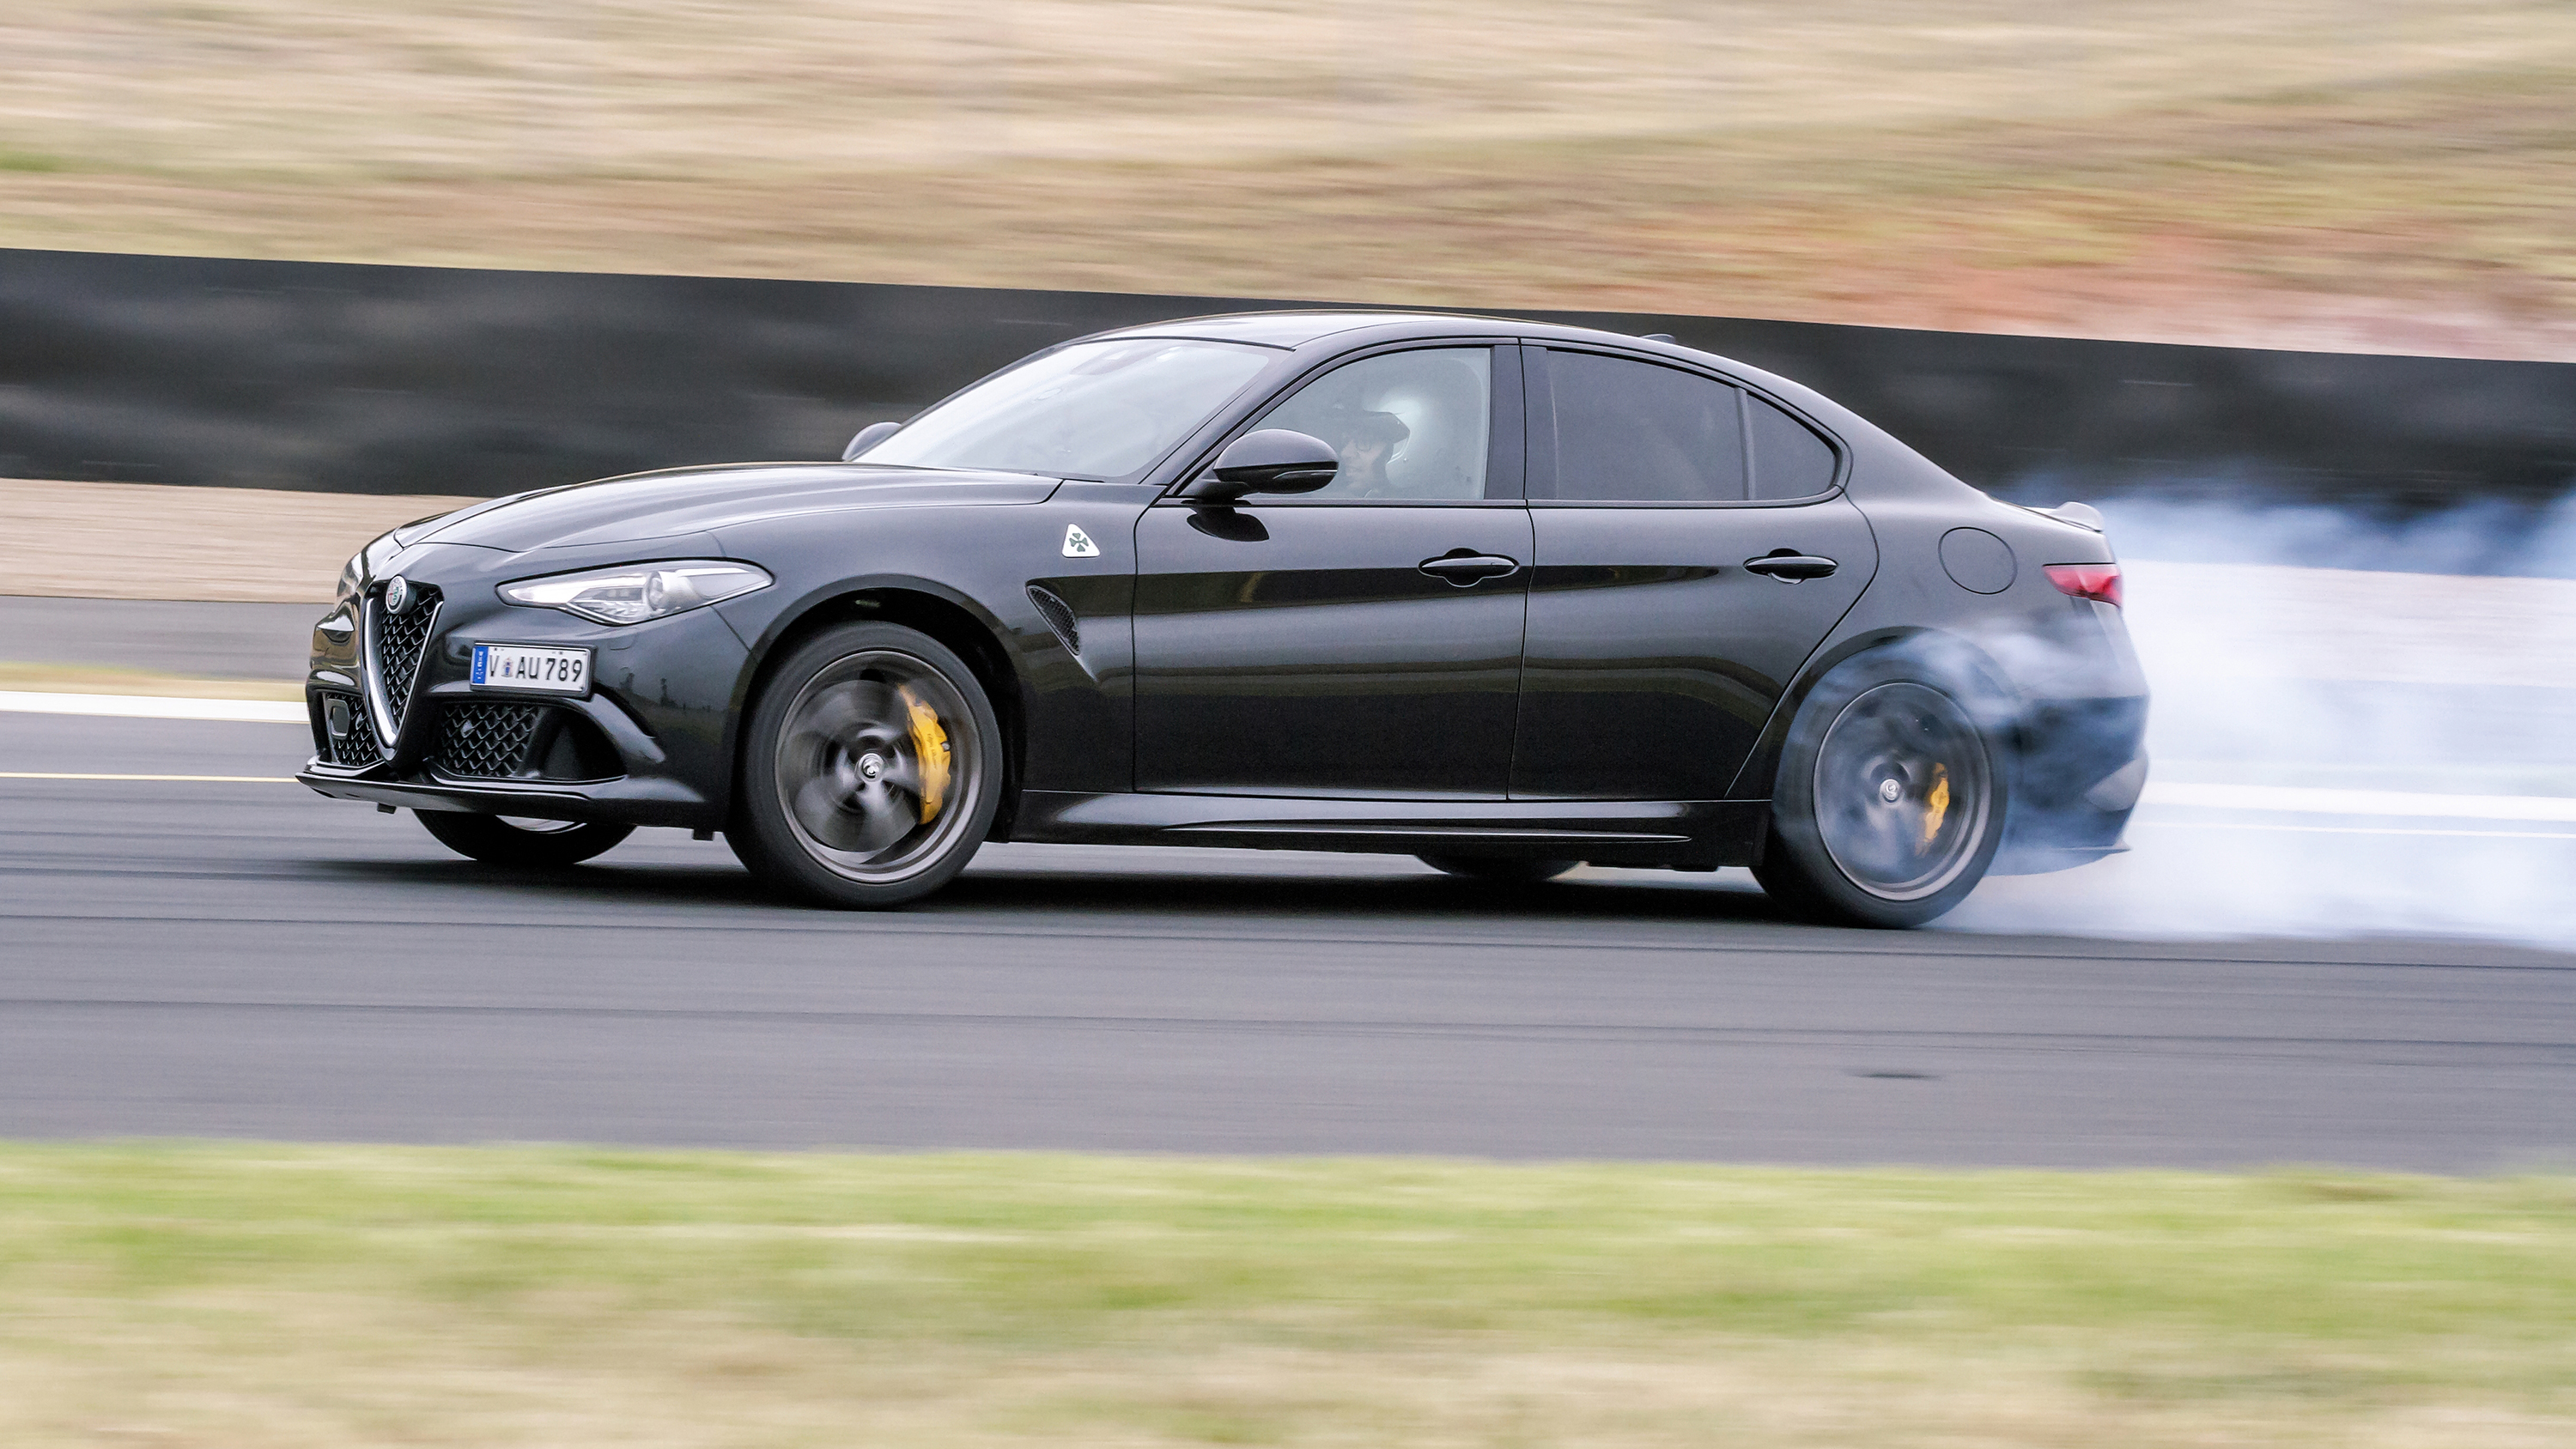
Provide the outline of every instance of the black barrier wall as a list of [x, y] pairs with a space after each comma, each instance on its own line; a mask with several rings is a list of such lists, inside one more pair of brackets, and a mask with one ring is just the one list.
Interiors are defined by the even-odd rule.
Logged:
[[[1094, 330], [1186, 315], [1301, 305], [1284, 301], [683, 277], [523, 272], [0, 250], [0, 475], [390, 493], [493, 495], [613, 473], [707, 461], [832, 457], [857, 427], [913, 410], [1039, 346]], [[1518, 313], [1637, 335], [1655, 332], [1798, 379], [1859, 410], [1971, 483], [2023, 502], [2153, 491], [2356, 501], [2401, 512], [2498, 497], [2538, 502], [2576, 481], [2576, 365], [2227, 349], [1625, 313]]]

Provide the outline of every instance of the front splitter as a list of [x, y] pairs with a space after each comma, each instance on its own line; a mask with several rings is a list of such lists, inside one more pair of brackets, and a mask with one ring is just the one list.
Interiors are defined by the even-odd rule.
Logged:
[[521, 783], [472, 783], [440, 779], [387, 779], [310, 764], [294, 778], [323, 796], [415, 810], [490, 814], [707, 830], [722, 826], [715, 805], [673, 781], [631, 777], [572, 785]]

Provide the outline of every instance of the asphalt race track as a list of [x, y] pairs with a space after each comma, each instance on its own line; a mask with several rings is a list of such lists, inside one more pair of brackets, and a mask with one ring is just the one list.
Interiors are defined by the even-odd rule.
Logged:
[[[902, 914], [842, 916], [772, 902], [718, 844], [652, 831], [562, 878], [519, 878], [449, 856], [409, 819], [322, 800], [291, 784], [3, 778], [0, 795], [0, 1137], [192, 1135], [423, 1141], [573, 1140], [671, 1145], [1034, 1148], [2093, 1166], [2222, 1166], [2299, 1161], [2447, 1171], [2563, 1165], [2576, 1149], [2576, 957], [2458, 941], [2135, 943], [1944, 932], [1849, 934], [1782, 923], [1744, 877], [1592, 872], [1539, 890], [1485, 891], [1383, 858], [994, 847], [950, 894]], [[0, 770], [29, 773], [283, 776], [305, 753], [299, 726], [0, 713]]]

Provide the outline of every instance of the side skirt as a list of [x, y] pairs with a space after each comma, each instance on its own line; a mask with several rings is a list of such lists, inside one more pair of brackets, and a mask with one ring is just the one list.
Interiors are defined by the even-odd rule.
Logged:
[[1604, 865], [1669, 866], [1692, 870], [1752, 863], [1770, 811], [1768, 801], [1597, 802], [1332, 799], [1213, 795], [1024, 791], [1011, 838], [1023, 842], [1231, 847], [1398, 854], [1451, 853], [1581, 860]]

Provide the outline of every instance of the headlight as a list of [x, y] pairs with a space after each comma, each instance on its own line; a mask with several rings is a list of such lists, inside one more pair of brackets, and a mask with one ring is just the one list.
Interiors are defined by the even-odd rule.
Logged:
[[341, 572], [336, 585], [335, 602], [346, 603], [358, 595], [365, 579], [365, 550], [351, 556]]
[[556, 608], [604, 624], [628, 624], [662, 617], [757, 590], [773, 582], [772, 577], [755, 566], [734, 562], [687, 560], [598, 569], [501, 585], [499, 592], [511, 604]]

